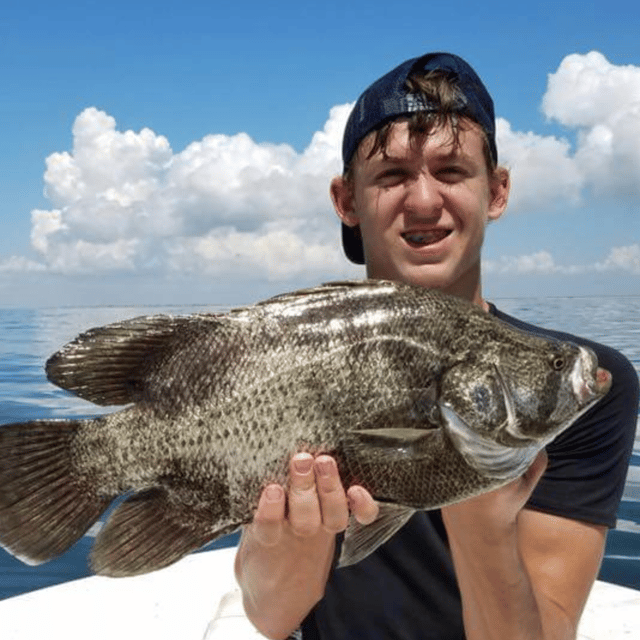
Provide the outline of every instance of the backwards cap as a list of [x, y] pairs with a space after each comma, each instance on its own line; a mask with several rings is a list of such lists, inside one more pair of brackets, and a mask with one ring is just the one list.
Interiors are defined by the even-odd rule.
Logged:
[[[469, 117], [480, 125], [486, 133], [492, 159], [497, 163], [497, 150], [495, 138], [495, 119], [493, 102], [486, 88], [472, 67], [457, 55], [445, 53], [432, 53], [408, 60], [383, 76], [366, 89], [356, 102], [347, 122], [343, 138], [342, 155], [345, 169], [348, 167], [360, 143], [368, 134], [397, 117], [420, 111], [437, 112], [440, 106], [430, 102], [421, 94], [410, 93], [406, 81], [413, 72], [424, 73], [437, 70], [445, 72], [459, 90], [460, 95], [456, 111], [459, 115]], [[351, 227], [342, 224], [343, 247], [347, 258], [357, 264], [364, 264], [364, 254], [359, 227]]]

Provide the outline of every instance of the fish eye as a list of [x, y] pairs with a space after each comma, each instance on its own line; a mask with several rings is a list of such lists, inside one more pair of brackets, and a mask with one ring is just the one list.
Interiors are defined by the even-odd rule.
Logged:
[[549, 363], [551, 367], [554, 371], [562, 371], [565, 367], [566, 361], [564, 356], [560, 354], [554, 353], [549, 356]]

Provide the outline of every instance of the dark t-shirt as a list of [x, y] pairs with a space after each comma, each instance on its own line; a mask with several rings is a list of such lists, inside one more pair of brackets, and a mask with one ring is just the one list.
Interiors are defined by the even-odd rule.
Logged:
[[[418, 512], [397, 534], [368, 557], [355, 565], [333, 570], [323, 598], [305, 620], [302, 627], [304, 640], [462, 640], [464, 636], [460, 597], [440, 510]], [[599, 525], [615, 526], [617, 509], [621, 498], [635, 434], [638, 408], [638, 377], [630, 362], [615, 350], [571, 335], [538, 328], [506, 315], [492, 307], [491, 312], [500, 319], [518, 328], [535, 333], [588, 346], [596, 352], [600, 366], [612, 372], [613, 384], [608, 395], [547, 447], [549, 460], [548, 468], [531, 496], [528, 506], [546, 512]]]

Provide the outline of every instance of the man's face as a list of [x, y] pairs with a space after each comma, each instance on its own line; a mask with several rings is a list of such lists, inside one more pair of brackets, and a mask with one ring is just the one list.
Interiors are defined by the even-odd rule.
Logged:
[[478, 126], [472, 123], [461, 128], [456, 145], [449, 127], [438, 129], [417, 143], [411, 143], [406, 122], [399, 121], [391, 130], [386, 150], [367, 157], [374, 141], [370, 138], [364, 140], [356, 158], [350, 188], [350, 205], [341, 211], [336, 200], [336, 193], [332, 191], [340, 217], [348, 224], [360, 224], [368, 277], [393, 279], [436, 288], [476, 301], [480, 294], [480, 254], [485, 228], [489, 220], [498, 218], [506, 206], [509, 185], [506, 170], [490, 178], [483, 151], [483, 138]]

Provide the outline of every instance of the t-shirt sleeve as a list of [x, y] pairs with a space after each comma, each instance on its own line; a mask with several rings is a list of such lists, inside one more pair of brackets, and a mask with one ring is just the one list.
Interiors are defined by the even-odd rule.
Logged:
[[547, 447], [549, 463], [546, 471], [531, 497], [528, 506], [540, 510], [562, 516], [611, 527], [616, 525], [616, 515], [622, 495], [635, 436], [638, 411], [638, 377], [630, 362], [615, 350], [588, 341], [579, 341], [596, 351], [600, 366], [610, 371], [613, 378], [612, 388], [603, 399]]

